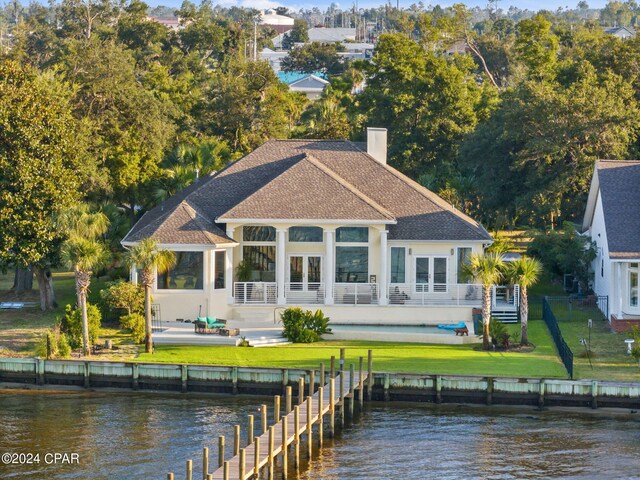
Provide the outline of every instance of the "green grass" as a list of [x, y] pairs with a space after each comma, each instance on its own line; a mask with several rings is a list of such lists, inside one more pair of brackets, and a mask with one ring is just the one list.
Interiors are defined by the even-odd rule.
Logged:
[[[64, 315], [66, 304], [74, 305], [76, 300], [74, 276], [72, 272], [53, 272], [54, 284], [54, 290], [58, 307], [52, 310], [42, 312], [39, 307], [16, 310], [0, 310], [0, 355], [11, 356], [34, 356], [38, 341], [56, 322], [58, 318]], [[0, 301], [30, 301], [39, 302], [37, 281], [34, 280], [34, 291], [19, 299], [12, 293], [7, 291], [11, 288], [13, 281], [13, 274], [0, 275]], [[106, 324], [101, 330], [100, 343], [107, 339], [112, 339], [115, 345], [126, 347], [126, 351], [135, 353], [135, 349], [129, 336], [115, 325]], [[91, 283], [90, 292], [90, 301], [96, 299], [99, 291], [103, 288], [107, 280], [94, 278]]]
[[359, 355], [366, 358], [368, 348], [373, 350], [374, 370], [381, 371], [415, 373], [538, 377], [566, 377], [566, 372], [555, 354], [544, 322], [531, 322], [530, 331], [531, 341], [540, 346], [530, 353], [498, 352], [485, 352], [474, 350], [475, 345], [434, 345], [354, 341], [325, 341], [312, 344], [297, 344], [275, 347], [247, 348], [233, 347], [157, 346], [154, 354], [142, 354], [135, 360], [143, 362], [185, 363], [290, 368], [317, 368], [322, 361], [328, 366], [331, 355], [338, 357], [340, 347], [346, 347], [347, 364], [352, 362], [357, 365]]

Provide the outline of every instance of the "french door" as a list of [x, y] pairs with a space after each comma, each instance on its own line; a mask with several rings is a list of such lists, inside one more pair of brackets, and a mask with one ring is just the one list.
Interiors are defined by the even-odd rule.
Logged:
[[306, 291], [315, 291], [319, 289], [322, 281], [322, 257], [317, 255], [293, 255], [289, 257], [289, 290]]
[[415, 278], [416, 292], [424, 292], [443, 293], [447, 291], [447, 257], [437, 257], [433, 256], [429, 257], [415, 257]]

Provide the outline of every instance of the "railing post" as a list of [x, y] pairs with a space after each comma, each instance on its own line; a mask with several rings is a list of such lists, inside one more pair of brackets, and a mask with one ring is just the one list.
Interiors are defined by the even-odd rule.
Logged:
[[254, 415], [248, 415], [248, 423], [247, 440], [246, 445], [249, 445], [254, 437]]
[[312, 444], [313, 446], [312, 437], [312, 421], [313, 411], [312, 407], [313, 403], [311, 396], [308, 396], [307, 399], [307, 436], [308, 444], [307, 448], [308, 458], [312, 460]]
[[323, 405], [324, 399], [323, 400], [324, 391], [324, 387], [320, 386], [318, 389], [319, 396], [318, 401], [318, 425], [319, 423], [318, 431], [319, 447], [322, 448], [323, 442], [323, 429], [324, 403]]
[[208, 476], [209, 466], [209, 450], [206, 446], [203, 449], [203, 480], [206, 480], [207, 474]]
[[254, 440], [254, 476], [259, 479], [260, 465], [260, 437], [255, 437]]
[[331, 377], [330, 380], [330, 420], [330, 435], [333, 439], [335, 435], [335, 378]]
[[239, 480], [245, 480], [246, 456], [245, 449], [244, 448], [239, 450], [239, 468], [238, 470], [239, 474]]
[[287, 478], [288, 462], [288, 420], [287, 416], [283, 419], [282, 428], [282, 449], [281, 447], [282, 456], [283, 468], [282, 466], [283, 474], [283, 478], [285, 479]]
[[292, 411], [292, 387], [287, 385], [286, 389], [285, 402], [285, 415]]
[[299, 419], [299, 407], [297, 404], [294, 408], [294, 454], [295, 452], [294, 459], [294, 466], [297, 472], [299, 470], [300, 458], [300, 441], [299, 432], [300, 428]]
[[279, 395], [275, 395], [277, 396], [274, 396], [274, 423], [276, 424], [280, 421], [281, 405], [281, 398]]

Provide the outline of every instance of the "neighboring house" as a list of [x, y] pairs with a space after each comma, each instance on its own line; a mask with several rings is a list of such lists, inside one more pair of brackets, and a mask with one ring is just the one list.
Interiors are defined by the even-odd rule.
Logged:
[[288, 54], [288, 51], [275, 51], [268, 48], [264, 48], [259, 54], [261, 60], [266, 60], [274, 71], [276, 73], [281, 72], [281, 63]]
[[611, 327], [616, 331], [627, 330], [631, 324], [640, 324], [639, 279], [640, 251], [640, 161], [619, 161], [601, 160], [596, 162], [583, 223], [583, 231], [595, 241], [597, 246], [597, 257], [593, 263], [594, 278], [593, 289], [597, 295], [608, 296]]
[[199, 314], [243, 321], [273, 321], [277, 308], [292, 305], [322, 309], [334, 322], [424, 324], [471, 321], [472, 309], [482, 306], [481, 286], [469, 284], [461, 268], [472, 253], [479, 253], [493, 241], [482, 225], [459, 211], [427, 189], [387, 165], [387, 129], [367, 129], [367, 144], [333, 140], [271, 140], [219, 172], [202, 178], [144, 215], [121, 242], [126, 247], [150, 236], [177, 254], [177, 265], [170, 271], [157, 277], [153, 290], [154, 302], [160, 304], [163, 320], [193, 319]]
[[630, 27], [605, 27], [604, 30], [605, 33], [612, 35], [624, 40], [635, 37], [636, 33], [634, 29]]
[[178, 31], [185, 27], [180, 23], [180, 18], [163, 18], [150, 16], [146, 18], [150, 21], [154, 21], [163, 25], [171, 30]]
[[319, 99], [323, 91], [329, 83], [326, 79], [326, 75], [318, 72], [311, 74], [292, 72], [278, 72], [278, 76], [280, 80], [288, 85], [291, 91], [304, 93], [310, 100]]

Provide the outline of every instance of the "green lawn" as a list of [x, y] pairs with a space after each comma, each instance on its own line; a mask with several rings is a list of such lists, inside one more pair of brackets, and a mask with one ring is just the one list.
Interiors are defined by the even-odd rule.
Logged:
[[366, 358], [368, 348], [373, 350], [374, 370], [380, 371], [416, 373], [506, 376], [566, 377], [566, 372], [555, 354], [544, 322], [531, 322], [530, 332], [531, 340], [540, 346], [532, 353], [497, 353], [476, 351], [473, 345], [462, 346], [350, 341], [326, 341], [308, 345], [297, 344], [277, 347], [246, 348], [234, 347], [157, 346], [154, 354], [140, 354], [136, 360], [143, 362], [184, 363], [290, 368], [317, 368], [321, 361], [328, 365], [332, 354], [338, 358], [340, 346], [346, 348], [347, 364], [353, 362], [357, 367], [359, 355]]
[[[54, 290], [58, 307], [46, 312], [42, 312], [39, 307], [16, 310], [0, 310], [0, 356], [34, 356], [38, 341], [48, 329], [54, 325], [59, 317], [63, 316], [67, 304], [75, 304], [75, 284], [73, 272], [54, 272]], [[107, 339], [111, 339], [115, 345], [122, 346], [122, 352], [133, 354], [137, 352], [137, 347], [133, 345], [130, 336], [124, 332], [116, 325], [103, 325], [99, 341], [102, 342]], [[37, 281], [34, 280], [34, 291], [22, 298], [16, 298], [14, 294], [7, 291], [12, 287], [13, 273], [0, 275], [0, 301], [32, 301], [39, 302]], [[90, 292], [90, 300], [96, 299], [100, 290], [104, 287], [106, 280], [93, 278], [91, 283]], [[105, 359], [115, 355], [105, 354], [100, 356]]]

